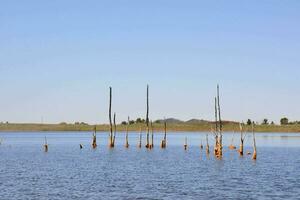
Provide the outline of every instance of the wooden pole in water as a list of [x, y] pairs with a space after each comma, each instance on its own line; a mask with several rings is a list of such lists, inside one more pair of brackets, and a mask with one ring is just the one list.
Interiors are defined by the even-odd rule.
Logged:
[[109, 108], [109, 118], [110, 128], [109, 143], [109, 147], [112, 148], [114, 147], [113, 138], [113, 132], [112, 117], [111, 112], [112, 96], [112, 87], [108, 88], [110, 89]]
[[97, 146], [97, 142], [96, 133], [97, 129], [96, 131], [96, 126], [94, 126], [94, 130], [92, 143], [92, 147], [94, 150]]
[[128, 148], [129, 148], [128, 136], [128, 132], [130, 120], [129, 115], [128, 117], [128, 122], [126, 128], [126, 134], [125, 141], [126, 139], [125, 143], [125, 147]]
[[147, 84], [147, 104], [146, 119], [147, 134], [146, 137], [147, 137], [146, 140], [146, 146], [144, 147], [149, 148], [150, 148], [149, 135], [149, 87]]
[[46, 136], [45, 137], [44, 151], [47, 152], [48, 152], [48, 145]]
[[138, 148], [141, 148], [142, 146], [142, 128], [140, 125], [140, 130], [139, 139]]
[[254, 126], [254, 122], [252, 123], [252, 127], [253, 141], [253, 146], [254, 150], [253, 154], [252, 159], [255, 160], [257, 159], [257, 155], [256, 142], [255, 135]]

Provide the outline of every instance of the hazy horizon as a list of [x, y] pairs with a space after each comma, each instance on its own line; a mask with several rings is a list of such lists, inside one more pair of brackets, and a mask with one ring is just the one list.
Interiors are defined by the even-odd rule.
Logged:
[[300, 96], [298, 83], [300, 72], [299, 42], [300, 36], [300, 1], [253, 1], [249, 2], [235, 1], [155, 1], [69, 1], [0, 1], [0, 87], [2, 92], [0, 107], [0, 122], [37, 122], [52, 123], [67, 122], [108, 123], [108, 108], [109, 86], [113, 86], [113, 101], [112, 110], [117, 113], [117, 122], [125, 121], [129, 115], [132, 119], [145, 118], [146, 110], [146, 84], [150, 86], [150, 119], [173, 118], [188, 120], [193, 118], [210, 120], [214, 119], [214, 97], [216, 93], [216, 85], [220, 83], [222, 114], [222, 118], [227, 120], [244, 121], [249, 118], [260, 122], [265, 118], [278, 123], [281, 117], [287, 117], [291, 120], [300, 120], [300, 110], [299, 106]]

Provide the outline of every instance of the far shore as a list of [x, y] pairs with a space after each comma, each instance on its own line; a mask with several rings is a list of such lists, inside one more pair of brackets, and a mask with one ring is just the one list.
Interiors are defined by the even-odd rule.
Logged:
[[[15, 123], [0, 123], [0, 132], [41, 132], [46, 131], [51, 132], [86, 131], [93, 131], [95, 125], [81, 124], [53, 124]], [[195, 124], [175, 123], [171, 123], [166, 125], [169, 132], [211, 132], [211, 124], [207, 123], [201, 124]], [[277, 132], [300, 133], [300, 125], [255, 125], [255, 132], [263, 132], [261, 133], [270, 132]], [[235, 123], [230, 123], [228, 124], [224, 124], [223, 129], [224, 132], [239, 132], [239, 125]], [[129, 126], [129, 131], [135, 131], [139, 132], [141, 129], [144, 133], [146, 129], [145, 124], [133, 124]], [[102, 132], [109, 132], [109, 125], [105, 124], [96, 125], [97, 131]], [[164, 125], [160, 123], [153, 123], [153, 131], [160, 132], [164, 131]], [[126, 125], [117, 125], [117, 131], [126, 131]], [[247, 126], [249, 131], [251, 131], [251, 126]]]

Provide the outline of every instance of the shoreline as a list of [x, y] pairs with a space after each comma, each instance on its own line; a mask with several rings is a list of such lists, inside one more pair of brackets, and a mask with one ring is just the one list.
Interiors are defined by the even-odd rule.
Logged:
[[[0, 126], [0, 132], [86, 132], [93, 131], [95, 125], [79, 124], [30, 124], [6, 123], [2, 123]], [[204, 124], [187, 124], [183, 123], [175, 124], [177, 123], [167, 125], [168, 132], [198, 132], [202, 133], [206, 132], [211, 132], [211, 124], [206, 123]], [[255, 125], [255, 132], [258, 133], [292, 133], [300, 133], [300, 125], [283, 125], [285, 126], [277, 125]], [[223, 127], [223, 132], [239, 132], [239, 124], [225, 124]], [[140, 132], [141, 129], [144, 133], [146, 129], [145, 124], [134, 124], [129, 126], [129, 131]], [[96, 125], [98, 132], [109, 132], [109, 125], [105, 124]], [[164, 129], [163, 124], [153, 124], [153, 130], [157, 132], [163, 132]], [[126, 132], [126, 125], [117, 125], [117, 131], [122, 132]], [[246, 126], [249, 132], [251, 131], [251, 126]]]

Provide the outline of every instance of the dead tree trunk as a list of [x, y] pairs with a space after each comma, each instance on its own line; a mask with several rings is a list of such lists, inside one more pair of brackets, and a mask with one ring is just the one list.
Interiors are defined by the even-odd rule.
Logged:
[[126, 132], [125, 143], [125, 147], [128, 148], [129, 148], [128, 136], [128, 132], [130, 120], [129, 116], [128, 118], [128, 122], [126, 128]]
[[111, 113], [112, 97], [112, 87], [110, 87], [110, 91], [109, 106], [109, 119], [110, 127], [109, 142], [109, 147], [112, 148], [114, 147], [114, 143], [113, 139], [114, 141], [113, 137], [114, 139], [113, 134], [114, 136], [113, 131], [112, 118]]
[[166, 120], [164, 120], [164, 137], [162, 141], [161, 142], [161, 148], [164, 148], [162, 149], [166, 148], [167, 142], [167, 127]]
[[206, 134], [206, 153], [209, 154], [210, 152], [210, 150], [208, 138], [208, 134]]
[[214, 131], [215, 135], [215, 143], [214, 152], [215, 156], [218, 156], [219, 144], [219, 140], [218, 129], [219, 131], [218, 124], [218, 118], [217, 103], [217, 99], [215, 96], [215, 133]]
[[115, 139], [117, 131], [116, 120], [116, 113], [114, 113], [114, 119], [113, 120], [114, 124], [114, 128], [113, 141], [113, 147], [115, 144]]
[[255, 160], [257, 159], [257, 155], [256, 142], [255, 135], [254, 126], [254, 122], [252, 123], [252, 127], [253, 141], [253, 146], [254, 150], [253, 154], [252, 159]]
[[150, 148], [149, 135], [149, 87], [147, 84], [147, 104], [146, 119], [146, 126], [147, 130], [145, 131], [147, 131], [146, 140], [146, 148]]
[[221, 114], [220, 99], [219, 84], [217, 87], [217, 95], [218, 109], [219, 125], [219, 143], [218, 156], [221, 157], [222, 157], [223, 153], [222, 138], [222, 130], [223, 132], [222, 128], [223, 130], [222, 123]]
[[244, 133], [244, 129], [242, 124], [240, 124], [240, 128], [241, 136], [240, 140], [241, 144], [240, 142], [240, 147], [239, 152], [240, 156], [243, 156], [244, 154], [244, 137], [245, 139]]
[[150, 124], [151, 130], [151, 141], [150, 148], [151, 150], [154, 146], [154, 135], [153, 124], [151, 120]]
[[140, 127], [140, 131], [139, 138], [138, 148], [141, 148], [142, 146], [142, 127]]
[[96, 127], [95, 125], [94, 130], [92, 142], [92, 148], [94, 148], [94, 150], [97, 146], [96, 132]]

